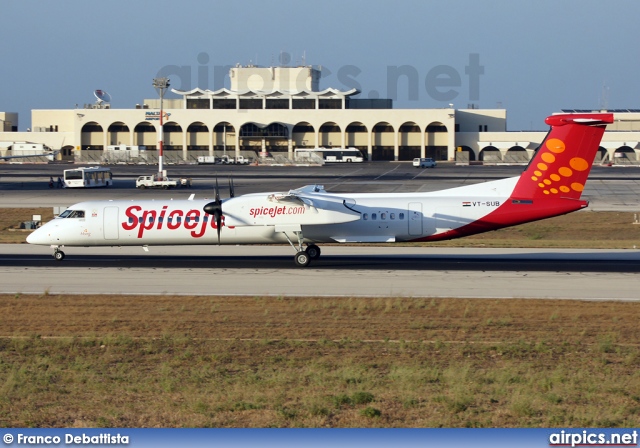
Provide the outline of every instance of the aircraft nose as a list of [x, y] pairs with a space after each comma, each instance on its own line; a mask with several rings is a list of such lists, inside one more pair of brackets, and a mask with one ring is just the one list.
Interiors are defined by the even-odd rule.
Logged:
[[37, 229], [27, 236], [26, 241], [30, 244], [49, 244], [48, 239], [48, 234], [46, 230], [42, 227]]
[[32, 244], [37, 244], [37, 240], [39, 239], [37, 234], [39, 231], [39, 229], [37, 229], [28, 235], [26, 239], [27, 243]]

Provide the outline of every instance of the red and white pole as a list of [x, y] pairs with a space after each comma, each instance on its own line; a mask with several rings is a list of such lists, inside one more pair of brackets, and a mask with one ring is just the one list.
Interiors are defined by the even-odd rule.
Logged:
[[158, 147], [159, 153], [158, 162], [158, 180], [163, 180], [163, 142], [164, 138], [163, 129], [163, 102], [162, 93], [161, 91], [160, 108], [160, 118], [158, 138]]
[[158, 135], [158, 167], [159, 165], [158, 174], [158, 179], [160, 180], [164, 179], [163, 168], [163, 142], [164, 138], [163, 125], [163, 114], [164, 116], [163, 107], [163, 100], [164, 92], [169, 86], [169, 78], [153, 78], [153, 87], [157, 89], [159, 93], [160, 97], [160, 113], [159, 122], [160, 120]]

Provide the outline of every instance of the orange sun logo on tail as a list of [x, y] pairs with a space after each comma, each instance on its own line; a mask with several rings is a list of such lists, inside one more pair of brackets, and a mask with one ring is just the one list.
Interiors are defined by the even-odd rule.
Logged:
[[566, 147], [563, 141], [557, 138], [547, 139], [540, 155], [542, 161], [536, 164], [531, 181], [538, 182], [538, 186], [542, 189], [543, 194], [550, 194], [569, 193], [570, 191], [581, 192], [584, 190], [584, 184], [580, 182], [571, 182], [574, 173], [584, 172], [591, 167], [588, 161], [581, 157], [574, 157], [569, 160], [568, 166], [563, 165], [558, 167], [556, 163], [557, 158], [556, 155], [561, 154], [565, 151]]

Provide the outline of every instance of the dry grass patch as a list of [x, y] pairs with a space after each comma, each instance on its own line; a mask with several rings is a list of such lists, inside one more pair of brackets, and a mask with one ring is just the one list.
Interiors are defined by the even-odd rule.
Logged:
[[553, 426], [628, 427], [640, 425], [640, 328], [640, 303], [515, 300], [225, 297], [0, 295], [0, 424], [4, 426], [215, 427], [436, 427]]
[[44, 223], [53, 219], [53, 207], [47, 207], [45, 208], [4, 208], [0, 210], [0, 243], [26, 243], [26, 238], [30, 232], [27, 230], [20, 230], [20, 223], [27, 221], [31, 221], [33, 215], [41, 215]]

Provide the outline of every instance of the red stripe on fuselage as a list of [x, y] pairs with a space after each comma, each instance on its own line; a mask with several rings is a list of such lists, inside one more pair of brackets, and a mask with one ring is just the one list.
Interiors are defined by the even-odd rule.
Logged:
[[573, 212], [584, 208], [588, 205], [588, 201], [560, 198], [546, 198], [527, 203], [515, 203], [511, 198], [494, 211], [471, 223], [442, 233], [411, 240], [416, 242], [439, 241], [453, 239], [486, 232], [528, 222], [540, 220]]

